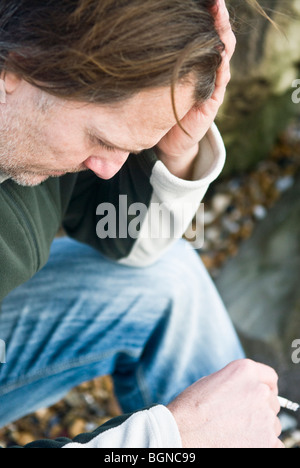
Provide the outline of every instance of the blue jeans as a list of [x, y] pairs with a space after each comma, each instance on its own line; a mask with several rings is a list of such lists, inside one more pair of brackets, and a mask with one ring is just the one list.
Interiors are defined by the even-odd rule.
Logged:
[[230, 362], [245, 357], [239, 341], [217, 292], [197, 253], [187, 246], [185, 241], [180, 241], [154, 265], [146, 268], [133, 268], [119, 265], [105, 258], [92, 248], [63, 237], [53, 243], [48, 264], [31, 280], [14, 291], [4, 300], [0, 320], [0, 338], [6, 343], [6, 364], [0, 364], [0, 428], [42, 407], [49, 406], [60, 400], [72, 387], [101, 375], [112, 375], [115, 386], [116, 395], [124, 412], [132, 412], [155, 403], [167, 404], [181, 391], [197, 380], [222, 368]]

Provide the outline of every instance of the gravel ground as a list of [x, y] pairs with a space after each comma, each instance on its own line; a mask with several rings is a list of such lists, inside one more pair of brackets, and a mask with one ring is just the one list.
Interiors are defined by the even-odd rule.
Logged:
[[[237, 176], [214, 184], [207, 195], [205, 202], [205, 243], [200, 254], [212, 277], [216, 277], [225, 262], [230, 257], [238, 254], [240, 243], [250, 237], [257, 223], [266, 217], [269, 209], [273, 206], [283, 193], [293, 185], [300, 166], [300, 121], [288, 127], [290, 128], [283, 134], [267, 159], [263, 161], [250, 173]], [[23, 445], [37, 439], [46, 438], [68, 437], [73, 438], [80, 433], [91, 431], [111, 418], [121, 413], [114, 396], [112, 381], [108, 375], [87, 383], [83, 384], [68, 394], [61, 402], [50, 408], [41, 410], [0, 430], [0, 446], [5, 447], [18, 444]], [[300, 447], [300, 428], [298, 429], [292, 415], [284, 414], [285, 425], [288, 429], [284, 435], [284, 442], [288, 448]]]

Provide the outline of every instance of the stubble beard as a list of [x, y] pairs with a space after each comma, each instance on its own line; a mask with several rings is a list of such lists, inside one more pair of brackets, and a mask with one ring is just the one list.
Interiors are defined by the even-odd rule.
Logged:
[[[4, 177], [12, 180], [21, 186], [28, 187], [38, 186], [51, 177], [58, 177], [62, 175], [49, 174], [46, 170], [37, 171], [28, 161], [35, 161], [38, 154], [40, 161], [45, 161], [47, 157], [46, 146], [43, 142], [43, 136], [41, 130], [45, 124], [47, 117], [47, 113], [51, 107], [51, 101], [47, 107], [47, 103], [44, 99], [40, 104], [33, 109], [18, 113], [17, 111], [11, 112], [11, 110], [2, 110], [2, 123], [0, 129], [0, 172]], [[85, 166], [81, 166], [67, 171], [67, 172], [76, 173], [86, 170]]]

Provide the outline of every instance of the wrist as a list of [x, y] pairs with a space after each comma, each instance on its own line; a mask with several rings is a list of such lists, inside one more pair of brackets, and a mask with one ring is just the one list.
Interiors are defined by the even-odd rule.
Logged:
[[155, 151], [157, 156], [163, 163], [172, 174], [179, 178], [186, 180], [193, 180], [194, 166], [195, 162], [199, 153], [199, 144], [194, 146], [194, 147], [187, 151], [181, 156], [177, 155], [168, 155], [163, 152], [157, 147]]
[[189, 414], [189, 409], [183, 408], [181, 401], [177, 399], [170, 403], [167, 407], [174, 419], [177, 425], [178, 430], [180, 435], [182, 447], [183, 449], [188, 448], [200, 448], [200, 444], [199, 440], [195, 439], [193, 432], [194, 428], [192, 423], [193, 415]]

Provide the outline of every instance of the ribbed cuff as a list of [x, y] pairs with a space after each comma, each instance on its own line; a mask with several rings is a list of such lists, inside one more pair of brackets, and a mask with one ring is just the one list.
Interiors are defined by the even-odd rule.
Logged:
[[172, 414], [166, 406], [158, 405], [148, 410], [149, 416], [153, 429], [157, 436], [158, 448], [182, 448], [182, 443], [181, 438], [177, 424]]

